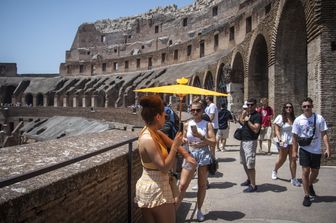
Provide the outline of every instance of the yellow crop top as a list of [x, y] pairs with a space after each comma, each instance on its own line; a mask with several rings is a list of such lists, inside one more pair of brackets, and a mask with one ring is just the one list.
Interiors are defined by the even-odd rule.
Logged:
[[[144, 127], [141, 132], [140, 135], [141, 136], [145, 134], [150, 134], [153, 141], [157, 144], [159, 151], [160, 149], [162, 159], [164, 160], [166, 159], [168, 155], [168, 151], [166, 146], [165, 144], [159, 135], [155, 132], [151, 130], [147, 127]], [[142, 165], [147, 169], [153, 170], [157, 170], [157, 168], [153, 162], [143, 162], [142, 157], [141, 159]]]

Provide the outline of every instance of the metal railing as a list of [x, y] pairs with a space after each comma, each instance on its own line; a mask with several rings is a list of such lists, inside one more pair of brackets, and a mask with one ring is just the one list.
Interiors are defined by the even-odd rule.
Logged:
[[0, 188], [7, 186], [35, 177], [64, 167], [89, 158], [111, 150], [124, 145], [128, 144], [128, 183], [127, 181], [128, 189], [128, 223], [132, 222], [132, 189], [132, 163], [133, 159], [132, 157], [133, 147], [132, 143], [136, 141], [139, 138], [137, 137], [121, 142], [108, 147], [86, 154], [64, 161], [31, 171], [18, 175], [10, 177], [0, 180]]

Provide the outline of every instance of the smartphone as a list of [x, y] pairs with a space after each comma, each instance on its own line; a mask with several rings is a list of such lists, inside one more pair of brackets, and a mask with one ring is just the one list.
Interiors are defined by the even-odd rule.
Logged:
[[191, 127], [191, 131], [194, 133], [197, 133], [197, 127], [198, 126], [194, 125], [189, 126]]
[[183, 122], [180, 122], [179, 125], [179, 132], [183, 132]]

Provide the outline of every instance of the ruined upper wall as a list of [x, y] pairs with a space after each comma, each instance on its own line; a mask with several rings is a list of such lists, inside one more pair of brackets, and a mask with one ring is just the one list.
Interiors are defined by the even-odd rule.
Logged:
[[66, 54], [66, 62], [83, 60], [84, 61], [98, 59], [117, 58], [123, 56], [137, 55], [155, 51], [195, 39], [199, 35], [203, 35], [218, 26], [218, 24], [224, 24], [235, 16], [239, 8], [240, 1], [226, 0], [198, 0], [191, 5], [178, 9], [176, 5], [172, 5], [162, 8], [153, 9], [146, 13], [140, 15], [120, 18], [118, 19], [107, 19], [98, 21], [94, 23], [84, 23], [79, 27], [71, 49]]

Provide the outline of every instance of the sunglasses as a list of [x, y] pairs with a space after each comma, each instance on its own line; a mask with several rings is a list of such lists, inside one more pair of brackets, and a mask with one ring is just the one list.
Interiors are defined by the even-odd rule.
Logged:
[[293, 107], [291, 106], [285, 106], [286, 109], [291, 108]]
[[254, 104], [245, 104], [249, 107], [255, 106], [254, 105]]
[[192, 109], [189, 111], [193, 112], [197, 112], [198, 113], [202, 110], [200, 109]]
[[311, 108], [313, 106], [309, 105], [303, 105], [302, 108]]

